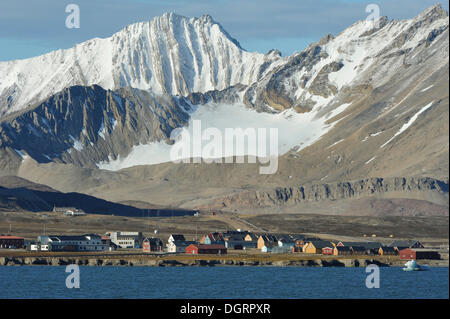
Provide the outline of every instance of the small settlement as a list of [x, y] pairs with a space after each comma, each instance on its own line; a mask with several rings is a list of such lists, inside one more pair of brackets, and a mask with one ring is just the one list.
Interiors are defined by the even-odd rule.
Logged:
[[0, 248], [7, 249], [25, 249], [35, 251], [49, 251], [94, 252], [130, 249], [137, 249], [143, 253], [155, 253], [201, 255], [201, 254], [224, 255], [230, 250], [235, 251], [245, 251], [259, 253], [309, 254], [342, 256], [351, 255], [397, 255], [402, 259], [441, 259], [439, 252], [435, 250], [425, 248], [423, 244], [416, 240], [397, 240], [387, 243], [371, 241], [351, 242], [326, 240], [318, 238], [312, 238], [305, 235], [281, 234], [270, 233], [256, 234], [249, 231], [230, 230], [222, 232], [214, 232], [206, 234], [197, 241], [188, 241], [183, 234], [171, 234], [165, 245], [160, 238], [152, 237], [144, 237], [141, 232], [110, 231], [102, 235], [93, 234], [73, 235], [44, 235], [38, 236], [36, 241], [27, 243], [22, 237], [7, 235], [0, 235]]

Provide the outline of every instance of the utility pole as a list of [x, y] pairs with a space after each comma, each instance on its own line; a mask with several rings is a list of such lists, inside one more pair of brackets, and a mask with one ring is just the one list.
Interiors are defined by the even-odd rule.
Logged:
[[159, 208], [157, 211], [157, 222], [156, 226], [157, 234], [159, 234]]
[[147, 224], [148, 228], [147, 226], [148, 230], [148, 236], [150, 236], [150, 229], [149, 214], [149, 209], [147, 209]]

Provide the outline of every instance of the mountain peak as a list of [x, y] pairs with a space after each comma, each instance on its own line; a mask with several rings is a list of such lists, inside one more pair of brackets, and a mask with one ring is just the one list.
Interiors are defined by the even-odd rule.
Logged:
[[440, 3], [437, 3], [420, 13], [417, 17], [417, 19], [421, 20], [425, 19], [428, 20], [433, 21], [449, 17], [447, 11], [443, 9]]
[[204, 14], [200, 19], [203, 21], [207, 22], [208, 23], [216, 23], [212, 17], [212, 16], [208, 14]]
[[[190, 18], [168, 12], [149, 21], [131, 24], [108, 38], [91, 40], [78, 44], [68, 50], [58, 50], [42, 56], [16, 61], [0, 62], [0, 116], [22, 109], [25, 105], [43, 100], [69, 86], [98, 84], [105, 89], [117, 89], [123, 87], [131, 87], [143, 90], [151, 90], [156, 93], [186, 96], [194, 92], [204, 92], [224, 89], [239, 84], [248, 85], [258, 80], [262, 75], [260, 68], [266, 62], [263, 54], [246, 52], [228, 32], [209, 15]], [[280, 56], [269, 56], [267, 60], [277, 60]], [[43, 64], [45, 71], [41, 72]]]

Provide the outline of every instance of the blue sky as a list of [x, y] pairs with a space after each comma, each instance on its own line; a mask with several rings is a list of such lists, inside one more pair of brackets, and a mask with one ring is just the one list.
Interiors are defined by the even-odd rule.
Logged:
[[[209, 14], [240, 42], [242, 47], [249, 51], [266, 52], [272, 48], [279, 49], [285, 56], [298, 51], [329, 33], [336, 34], [355, 22], [367, 18], [365, 8], [370, 2], [379, 5], [381, 15], [394, 19], [410, 18], [438, 2], [431, 0], [394, 0], [372, 1], [349, 0], [204, 0], [50, 0], [0, 0], [0, 61], [25, 58], [43, 54], [56, 49], [70, 48], [75, 44], [96, 37], [108, 37], [130, 23], [149, 20], [167, 11], [191, 17]], [[80, 5], [81, 27], [77, 29], [67, 29], [64, 24], [67, 16], [65, 12], [66, 5], [72, 3]], [[448, 2], [442, 2], [442, 7], [448, 11]]]

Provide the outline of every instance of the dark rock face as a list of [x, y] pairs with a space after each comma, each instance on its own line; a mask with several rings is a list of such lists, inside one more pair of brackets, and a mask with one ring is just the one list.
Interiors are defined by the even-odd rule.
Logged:
[[189, 94], [186, 98], [193, 104], [195, 105], [211, 103], [225, 103], [232, 104], [240, 101], [239, 95], [237, 95], [247, 89], [247, 86], [239, 84], [240, 85], [232, 86], [224, 90], [218, 91], [219, 90], [210, 91], [203, 93], [198, 92]]
[[43, 163], [52, 161], [66, 163], [72, 163], [89, 167], [94, 167], [96, 162], [107, 160], [109, 155], [114, 158], [128, 153], [133, 146], [142, 143], [168, 139], [172, 130], [185, 124], [190, 116], [186, 113], [191, 107], [188, 102], [183, 99], [169, 96], [155, 96], [149, 93], [128, 89], [122, 89], [116, 92], [105, 90], [98, 86], [87, 87], [75, 86], [67, 89], [51, 97], [37, 106], [7, 117], [0, 123], [0, 149], [8, 148], [20, 151]]
[[345, 267], [345, 264], [337, 260], [322, 260], [322, 267]]
[[[271, 73], [267, 82], [262, 88], [258, 88], [258, 83], [253, 84], [252, 86], [256, 93], [255, 102], [250, 104], [257, 105], [262, 109], [265, 104], [276, 110], [281, 111], [298, 105], [292, 98], [292, 91], [296, 91], [296, 87], [288, 88], [284, 84], [286, 79], [290, 77], [298, 70], [304, 68], [309, 71], [312, 67], [322, 59], [326, 58], [327, 54], [323, 52], [321, 46], [317, 44], [312, 44], [300, 53], [291, 57], [287, 63], [276, 69]], [[304, 86], [308, 80], [304, 78], [303, 84]]]
[[315, 78], [310, 87], [310, 92], [316, 95], [322, 96], [322, 97], [326, 98], [331, 95], [337, 93], [337, 87], [329, 83], [328, 76], [329, 73], [339, 71], [343, 67], [343, 63], [339, 62], [333, 62], [326, 65], [320, 70], [318, 74]]
[[409, 178], [370, 178], [362, 180], [350, 182], [342, 182], [330, 184], [317, 184], [294, 187], [277, 188], [266, 191], [244, 191], [228, 197], [219, 199], [217, 205], [228, 207], [236, 204], [247, 207], [287, 205], [293, 205], [304, 202], [314, 202], [326, 200], [335, 200], [392, 192], [407, 192], [431, 190], [444, 193], [448, 193], [448, 181], [441, 181], [431, 178], [424, 177], [420, 178], [411, 177]]

